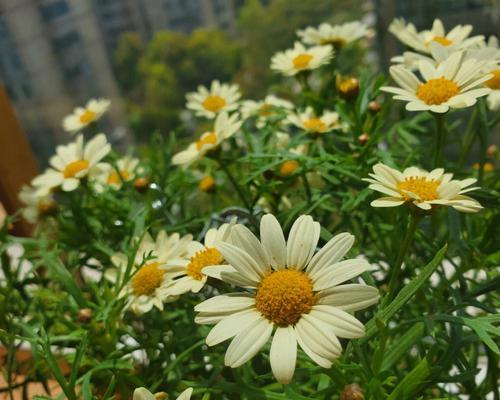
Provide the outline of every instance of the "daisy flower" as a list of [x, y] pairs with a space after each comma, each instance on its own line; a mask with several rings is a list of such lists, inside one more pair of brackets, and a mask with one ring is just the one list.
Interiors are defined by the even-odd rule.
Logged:
[[407, 101], [406, 109], [410, 111], [421, 111], [426, 110], [438, 113], [445, 113], [451, 108], [464, 108], [474, 105], [479, 97], [489, 94], [491, 89], [480, 86], [492, 76], [481, 73], [487, 62], [474, 59], [463, 60], [464, 52], [456, 52], [436, 67], [426, 60], [419, 61], [418, 66], [419, 71], [423, 78], [423, 82], [407, 68], [401, 65], [390, 67], [390, 73], [392, 77], [400, 87], [381, 87], [383, 91], [395, 94], [394, 99]]
[[268, 95], [265, 99], [260, 101], [246, 100], [242, 102], [241, 111], [243, 120], [257, 115], [257, 121], [256, 126], [260, 128], [264, 127], [268, 119], [276, 115], [279, 110], [285, 111], [293, 109], [293, 104], [286, 100], [281, 99], [273, 95]]
[[311, 45], [331, 45], [336, 49], [341, 49], [346, 45], [359, 39], [367, 35], [367, 26], [358, 21], [354, 21], [338, 25], [332, 25], [328, 23], [322, 23], [317, 28], [309, 27], [303, 30], [299, 30], [297, 33], [304, 43]]
[[137, 172], [137, 168], [139, 164], [139, 159], [128, 156], [125, 156], [117, 161], [116, 168], [112, 165], [108, 163], [100, 163], [95, 167], [96, 172], [92, 177], [96, 184], [96, 188], [100, 191], [106, 187], [110, 187], [114, 189], [121, 189], [123, 182], [135, 179]]
[[450, 206], [461, 212], [471, 213], [479, 211], [482, 207], [476, 200], [463, 194], [478, 189], [477, 187], [469, 187], [477, 181], [473, 178], [462, 180], [452, 180], [453, 174], [444, 172], [442, 168], [435, 169], [430, 172], [413, 167], [406, 168], [402, 173], [379, 162], [373, 168], [373, 173], [369, 174], [371, 178], [363, 179], [371, 184], [369, 188], [387, 195], [372, 202], [372, 207], [392, 207], [408, 203], [424, 210], [430, 210], [437, 206]]
[[[182, 237], [176, 233], [169, 236], [165, 231], [161, 231], [154, 240], [147, 232], [140, 243], [134, 259], [130, 278], [121, 291], [119, 297], [126, 298], [125, 310], [130, 308], [135, 314], [143, 314], [155, 307], [163, 311], [163, 303], [176, 300], [167, 290], [171, 280], [167, 273], [166, 265], [172, 260], [186, 256], [188, 245], [192, 240], [192, 235], [187, 235]], [[129, 262], [127, 256], [122, 253], [117, 253], [111, 259], [115, 267], [107, 270], [104, 277], [114, 283], [123, 281], [126, 277]]]
[[426, 30], [418, 32], [412, 23], [408, 23], [402, 18], [397, 18], [389, 25], [389, 31], [399, 39], [404, 44], [422, 53], [430, 54], [429, 46], [432, 42], [436, 42], [444, 46], [448, 46], [452, 47], [456, 50], [460, 50], [480, 45], [485, 40], [483, 35], [468, 37], [473, 29], [472, 25], [457, 25], [450, 31], [447, 34], [440, 19], [435, 19], [432, 26], [431, 30]]
[[202, 324], [216, 324], [207, 337], [206, 342], [210, 347], [233, 337], [225, 355], [225, 364], [234, 368], [240, 366], [256, 355], [274, 333], [270, 353], [271, 370], [280, 383], [289, 383], [294, 375], [298, 344], [313, 361], [324, 368], [330, 368], [334, 360], [340, 356], [342, 348], [338, 338], [359, 338], [365, 334], [364, 327], [351, 313], [377, 303], [378, 293], [375, 288], [360, 284], [341, 284], [372, 268], [364, 259], [341, 260], [353, 245], [354, 237], [346, 232], [336, 235], [317, 253], [316, 249], [320, 234], [320, 225], [309, 216], [302, 215], [294, 222], [286, 243], [281, 227], [273, 215], [267, 214], [260, 221], [260, 241], [244, 226], [236, 225], [232, 228], [231, 239], [233, 243], [217, 243], [216, 247], [230, 265], [213, 275], [228, 283], [249, 289], [248, 292], [231, 293], [210, 298], [194, 307], [198, 314], [195, 321]]
[[[150, 391], [143, 387], [135, 389], [133, 396], [133, 400], [156, 400], [167, 399], [168, 395], [163, 392], [152, 394]], [[192, 388], [188, 388], [179, 395], [175, 400], [190, 400], [193, 390]]]
[[213, 80], [209, 89], [202, 85], [198, 86], [197, 92], [193, 92], [186, 95], [187, 103], [186, 107], [191, 110], [195, 111], [196, 115], [205, 117], [211, 119], [215, 118], [218, 114], [224, 111], [228, 112], [235, 110], [238, 106], [237, 102], [241, 96], [238, 85], [221, 84], [218, 80]]
[[335, 112], [325, 110], [321, 116], [316, 115], [312, 107], [307, 107], [305, 111], [294, 114], [290, 114], [287, 118], [288, 122], [309, 133], [314, 135], [318, 135], [335, 129], [340, 128], [339, 115]]
[[187, 149], [178, 153], [173, 156], [172, 161], [173, 165], [182, 165], [186, 167], [205, 156], [209, 152], [216, 150], [222, 142], [235, 134], [240, 128], [242, 124], [238, 114], [234, 114], [230, 116], [225, 112], [219, 114], [215, 120], [213, 131], [205, 132], [200, 138], [200, 139], [190, 144]]
[[63, 126], [64, 130], [70, 133], [75, 133], [101, 118], [104, 113], [109, 109], [111, 102], [107, 99], [100, 98], [98, 99], [92, 99], [88, 101], [85, 107], [78, 107], [74, 109], [73, 113], [67, 116], [63, 120]]
[[224, 224], [217, 228], [213, 228], [208, 230], [205, 236], [204, 244], [193, 240], [187, 247], [187, 257], [175, 260], [167, 264], [168, 275], [176, 279], [171, 282], [170, 293], [175, 296], [183, 294], [190, 291], [195, 293], [200, 291], [207, 281], [207, 276], [204, 271], [206, 268], [213, 269], [223, 269], [226, 267], [223, 256], [215, 247], [215, 243], [220, 242], [229, 242], [230, 238], [231, 224]]
[[26, 205], [22, 210], [22, 215], [24, 219], [30, 223], [35, 224], [39, 220], [41, 216], [49, 214], [54, 211], [57, 206], [51, 194], [46, 194], [40, 195], [36, 187], [32, 186], [24, 185], [19, 193], [18, 198]]
[[62, 190], [67, 192], [75, 190], [79, 185], [82, 179], [86, 177], [94, 169], [98, 162], [106, 156], [111, 151], [111, 147], [104, 134], [98, 134], [85, 145], [82, 134], [77, 136], [76, 141], [66, 145], [61, 145], [56, 148], [56, 153], [49, 161], [51, 167], [33, 180], [33, 185], [39, 187], [39, 193], [47, 193], [56, 188], [61, 187]]
[[289, 49], [283, 52], [279, 52], [272, 57], [271, 62], [271, 69], [275, 70], [286, 76], [293, 76], [300, 72], [317, 69], [321, 66], [330, 62], [334, 55], [333, 47], [330, 45], [320, 46], [316, 46], [308, 48], [304, 47], [300, 42], [296, 42], [293, 49]]

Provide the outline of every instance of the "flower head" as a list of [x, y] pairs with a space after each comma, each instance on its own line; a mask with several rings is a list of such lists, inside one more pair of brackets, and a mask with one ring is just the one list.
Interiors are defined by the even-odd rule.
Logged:
[[123, 182], [129, 181], [135, 179], [137, 174], [137, 168], [139, 164], [139, 159], [128, 156], [125, 156], [117, 161], [116, 168], [112, 165], [108, 163], [100, 163], [96, 166], [95, 171], [92, 176], [98, 190], [102, 190], [106, 187], [110, 187], [114, 189], [121, 189]]
[[187, 149], [178, 153], [173, 156], [172, 161], [173, 164], [187, 166], [200, 159], [209, 152], [217, 149], [222, 142], [235, 134], [240, 128], [242, 124], [238, 114], [232, 114], [230, 117], [225, 111], [216, 117], [213, 131], [203, 133], [199, 139], [189, 145]]
[[447, 34], [440, 19], [435, 19], [431, 29], [418, 32], [412, 23], [407, 24], [403, 18], [398, 18], [393, 21], [389, 27], [389, 31], [394, 35], [402, 42], [406, 45], [422, 53], [430, 54], [430, 44], [435, 43], [452, 48], [456, 50], [460, 50], [476, 46], [484, 41], [484, 36], [478, 36], [468, 37], [473, 29], [472, 25], [457, 25], [451, 30]]
[[[133, 396], [133, 400], [162, 400], [167, 399], [166, 393], [160, 393], [152, 394], [150, 391], [143, 387], [135, 389]], [[193, 390], [192, 388], [188, 388], [179, 395], [175, 400], [190, 400]]]
[[353, 21], [339, 25], [332, 25], [328, 23], [322, 23], [317, 28], [309, 27], [303, 30], [299, 30], [297, 33], [304, 43], [311, 45], [331, 45], [336, 49], [341, 49], [346, 45], [359, 39], [367, 35], [367, 26], [358, 21]]
[[265, 97], [265, 99], [260, 101], [246, 100], [242, 102], [241, 111], [243, 119], [247, 119], [256, 115], [257, 119], [256, 127], [260, 128], [264, 127], [269, 118], [277, 115], [278, 110], [284, 111], [293, 109], [293, 104], [286, 100], [281, 99], [273, 95], [269, 95]]
[[213, 80], [209, 89], [202, 85], [198, 86], [197, 92], [193, 92], [186, 95], [187, 103], [186, 107], [191, 110], [195, 111], [196, 115], [205, 117], [211, 119], [215, 118], [221, 112], [227, 112], [235, 110], [238, 106], [237, 102], [241, 96], [238, 85], [221, 84], [218, 80]]
[[18, 195], [19, 199], [26, 205], [22, 210], [22, 215], [27, 222], [35, 224], [42, 216], [47, 215], [53, 212], [57, 206], [51, 194], [40, 194], [37, 188], [33, 186], [24, 185]]
[[469, 187], [475, 183], [476, 179], [471, 178], [463, 180], [452, 180], [453, 174], [444, 172], [442, 168], [435, 169], [430, 172], [413, 167], [405, 169], [402, 173], [379, 162], [373, 168], [374, 173], [369, 174], [371, 178], [363, 179], [371, 183], [369, 187], [389, 196], [375, 200], [370, 204], [374, 207], [389, 207], [398, 206], [406, 203], [411, 204], [423, 210], [429, 210], [437, 206], [450, 206], [461, 212], [473, 213], [479, 211], [482, 207], [476, 200], [463, 194], [478, 189], [477, 187]]
[[320, 115], [316, 115], [312, 107], [307, 107], [304, 112], [299, 112], [295, 114], [291, 114], [287, 117], [287, 121], [301, 129], [302, 129], [311, 134], [315, 135], [319, 135], [341, 127], [338, 113], [326, 110]]
[[329, 63], [335, 54], [331, 45], [317, 46], [307, 48], [299, 42], [295, 42], [294, 48], [279, 52], [272, 57], [271, 62], [271, 69], [275, 70], [286, 76], [292, 76], [300, 72], [312, 70], [316, 69], [325, 64]]
[[234, 368], [243, 364], [259, 352], [275, 331], [270, 352], [270, 360], [273, 373], [279, 382], [288, 383], [294, 374], [298, 344], [311, 359], [319, 365], [328, 369], [343, 350], [337, 337], [358, 338], [364, 336], [364, 326], [349, 313], [377, 303], [378, 295], [376, 288], [360, 284], [341, 284], [370, 269], [370, 265], [366, 261], [359, 259], [341, 261], [353, 244], [354, 237], [346, 232], [332, 238], [320, 251], [316, 252], [321, 226], [309, 216], [301, 216], [293, 223], [287, 243], [279, 223], [273, 215], [267, 214], [260, 221], [260, 241], [243, 225], [235, 225], [231, 232], [232, 243], [216, 243], [216, 247], [221, 253], [229, 265], [213, 270], [205, 269], [206, 273], [231, 284], [249, 289], [249, 292], [232, 293], [213, 297], [197, 305], [195, 309], [199, 314], [194, 321], [205, 324], [216, 324], [207, 337], [206, 343], [211, 346], [233, 338], [225, 356], [225, 364]]
[[75, 142], [65, 145], [61, 145], [56, 148], [56, 153], [49, 161], [51, 167], [33, 180], [33, 185], [37, 187], [39, 194], [48, 194], [52, 189], [60, 187], [64, 191], [74, 191], [79, 185], [81, 180], [89, 175], [94, 169], [99, 161], [105, 157], [110, 152], [111, 148], [104, 134], [99, 134], [84, 145], [83, 135], [78, 135]]
[[99, 99], [92, 99], [88, 101], [85, 107], [78, 107], [74, 109], [73, 113], [65, 117], [63, 121], [63, 126], [64, 130], [71, 133], [75, 133], [101, 118], [104, 113], [109, 109], [111, 102], [107, 99], [97, 98]]
[[406, 109], [410, 111], [420, 111], [427, 110], [437, 113], [447, 112], [451, 108], [462, 108], [469, 107], [475, 104], [478, 97], [485, 96], [492, 90], [480, 86], [492, 77], [481, 72], [487, 62], [474, 59], [463, 60], [464, 52], [456, 52], [436, 67], [426, 60], [419, 61], [418, 66], [419, 71], [423, 78], [423, 82], [412, 72], [404, 66], [400, 65], [390, 67], [390, 74], [400, 87], [384, 86], [381, 90], [395, 94], [394, 99], [407, 101]]

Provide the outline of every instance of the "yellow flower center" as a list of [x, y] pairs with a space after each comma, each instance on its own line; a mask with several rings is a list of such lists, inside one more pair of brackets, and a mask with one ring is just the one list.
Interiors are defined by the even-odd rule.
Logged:
[[269, 116], [273, 114], [273, 106], [265, 103], [260, 107], [259, 114], [261, 116]]
[[345, 97], [356, 97], [359, 91], [359, 80], [355, 78], [347, 78], [338, 82], [337, 87], [341, 95]]
[[326, 38], [321, 40], [320, 43], [322, 45], [331, 45], [336, 49], [338, 50], [344, 47], [347, 43], [347, 42], [344, 38], [336, 37], [329, 37], [331, 38]]
[[285, 160], [280, 166], [280, 174], [284, 176], [289, 176], [293, 174], [299, 167], [299, 165], [298, 161], [294, 160]]
[[458, 94], [460, 90], [459, 86], [454, 82], [443, 77], [432, 79], [423, 84], [420, 84], [417, 90], [416, 96], [425, 103], [429, 105], [438, 105], [444, 103], [454, 96]]
[[86, 125], [92, 122], [96, 119], [97, 113], [93, 111], [86, 109], [80, 116], [79, 118], [81, 123]]
[[256, 293], [256, 307], [259, 312], [270, 321], [279, 326], [287, 326], [296, 324], [302, 315], [308, 313], [311, 309], [314, 303], [314, 299], [313, 286], [310, 278], [303, 272], [291, 269], [282, 269], [282, 270], [270, 272], [262, 281]]
[[141, 267], [139, 271], [135, 274], [131, 281], [133, 293], [137, 296], [143, 295], [150, 296], [154, 293], [157, 288], [161, 286], [165, 270], [161, 269], [159, 263], [155, 262], [150, 263]]
[[[486, 162], [483, 168], [484, 172], [492, 172], [495, 168], [494, 164], [490, 162]], [[472, 166], [474, 169], [479, 170], [480, 166], [480, 164], [478, 163], [474, 163]]]
[[197, 280], [202, 280], [203, 276], [202, 269], [208, 266], [218, 265], [223, 262], [223, 258], [221, 254], [217, 249], [213, 248], [205, 248], [204, 250], [198, 251], [195, 255], [191, 257], [190, 262], [187, 267], [187, 275]]
[[319, 118], [311, 118], [303, 122], [304, 127], [308, 130], [315, 132], [324, 132], [327, 128], [326, 124]]
[[222, 97], [215, 95], [209, 95], [202, 103], [203, 107], [207, 110], [216, 113], [222, 109], [226, 104], [226, 102]]
[[89, 161], [85, 160], [81, 159], [83, 160], [78, 160], [70, 163], [66, 166], [63, 172], [64, 179], [65, 178], [72, 178], [78, 173], [88, 168], [89, 166]]
[[486, 86], [487, 86], [492, 89], [499, 90], [500, 90], [500, 69], [497, 69], [492, 71], [489, 73], [493, 74], [493, 77], [489, 79], [489, 80], [485, 82]]
[[299, 70], [308, 68], [310, 62], [313, 58], [313, 56], [309, 54], [303, 53], [297, 56], [292, 60], [294, 67], [294, 68]]
[[208, 175], [204, 177], [200, 180], [198, 185], [200, 190], [206, 193], [211, 192], [215, 189], [216, 185], [216, 183], [213, 177]]
[[426, 47], [428, 47], [431, 42], [435, 42], [443, 46], [448, 46], [452, 44], [453, 42], [449, 39], [445, 37], [441, 36], [435, 36], [434, 38], [426, 43]]
[[196, 143], [196, 147], [199, 151], [205, 144], [215, 145], [217, 141], [217, 137], [215, 133], [213, 131], [202, 136]]
[[120, 171], [120, 173], [117, 172], [119, 171], [112, 170], [108, 176], [108, 185], [118, 185], [122, 183], [122, 179], [127, 182], [130, 178], [130, 174], [128, 171], [124, 170]]
[[407, 177], [404, 181], [397, 183], [397, 188], [403, 197], [406, 202], [413, 199], [408, 193], [409, 191], [423, 201], [429, 201], [438, 199], [438, 195], [437, 190], [441, 182], [440, 180], [429, 180], [425, 177]]

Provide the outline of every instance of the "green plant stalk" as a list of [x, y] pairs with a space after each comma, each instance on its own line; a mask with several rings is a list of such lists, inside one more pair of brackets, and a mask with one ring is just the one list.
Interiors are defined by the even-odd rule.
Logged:
[[467, 125], [467, 127], [464, 136], [463, 144], [461, 150], [459, 161], [459, 167], [463, 167], [471, 148], [473, 143], [476, 136], [476, 133], [474, 129], [475, 123], [477, 119], [478, 115], [478, 109], [475, 107]]
[[443, 153], [446, 142], [446, 138], [447, 134], [445, 125], [445, 121], [444, 114], [440, 113], [432, 113], [435, 119], [436, 125], [436, 144], [433, 162], [433, 168], [438, 168], [436, 167], [442, 166], [443, 160]]
[[421, 216], [411, 211], [410, 219], [406, 233], [403, 241], [394, 264], [391, 269], [391, 275], [389, 284], [388, 293], [384, 301], [384, 305], [388, 304], [394, 297], [398, 288], [398, 282], [404, 260], [413, 241]]

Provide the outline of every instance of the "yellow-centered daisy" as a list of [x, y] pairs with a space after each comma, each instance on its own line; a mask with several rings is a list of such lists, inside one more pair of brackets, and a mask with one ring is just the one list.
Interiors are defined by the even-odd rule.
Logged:
[[304, 111], [288, 115], [287, 120], [288, 122], [313, 135], [319, 135], [328, 132], [332, 130], [341, 128], [341, 126], [338, 113], [331, 111], [325, 109], [321, 115], [316, 115], [312, 107], [307, 107]]
[[477, 102], [477, 98], [490, 94], [491, 89], [483, 87], [484, 82], [490, 79], [492, 75], [485, 75], [482, 71], [488, 62], [483, 60], [470, 59], [463, 61], [464, 52], [456, 52], [436, 67], [426, 60], [419, 60], [418, 69], [424, 81], [422, 81], [406, 67], [401, 65], [393, 66], [389, 69], [391, 76], [400, 87], [384, 86], [380, 90], [394, 94], [394, 99], [407, 101], [406, 109], [410, 111], [422, 111], [426, 110], [438, 113], [445, 113], [451, 108], [463, 108], [472, 106]]
[[369, 174], [371, 178], [362, 179], [370, 183], [371, 189], [388, 195], [371, 202], [372, 207], [389, 207], [398, 206], [406, 203], [417, 207], [423, 210], [430, 210], [439, 206], [450, 206], [459, 211], [469, 213], [478, 212], [482, 207], [478, 201], [464, 194], [479, 188], [471, 187], [477, 180], [473, 178], [462, 180], [452, 180], [453, 174], [444, 172], [442, 168], [435, 169], [430, 172], [413, 167], [407, 168], [402, 172], [380, 163], [373, 166], [373, 173]]
[[307, 48], [299, 42], [295, 42], [294, 48], [279, 52], [274, 55], [271, 60], [271, 69], [277, 71], [286, 76], [293, 76], [300, 72], [314, 70], [325, 64], [328, 64], [334, 55], [333, 47], [331, 45], [319, 46], [315, 46]]
[[[225, 355], [225, 364], [234, 368], [240, 366], [256, 355], [274, 333], [270, 353], [271, 368], [276, 379], [282, 383], [290, 382], [294, 374], [298, 344], [317, 365], [329, 368], [342, 351], [338, 337], [357, 338], [364, 336], [364, 326], [351, 313], [377, 303], [378, 293], [375, 288], [357, 283], [340, 285], [371, 268], [366, 261], [359, 259], [342, 260], [353, 244], [355, 237], [345, 232], [332, 238], [320, 251], [316, 252], [321, 226], [309, 216], [302, 215], [294, 222], [286, 242], [280, 224], [273, 215], [267, 214], [260, 221], [260, 241], [244, 226], [237, 224], [231, 230], [231, 243], [216, 243], [216, 247], [229, 264], [222, 272], [219, 268], [213, 276], [231, 284], [246, 288], [251, 291], [231, 293], [211, 298], [194, 307], [198, 314], [195, 321], [202, 324], [216, 324], [207, 337], [206, 342], [211, 346], [233, 338]], [[211, 271], [204, 271], [211, 276]]]
[[130, 181], [136, 178], [138, 170], [139, 160], [129, 156], [125, 156], [117, 161], [116, 167], [108, 163], [99, 163], [96, 167], [95, 172], [90, 176], [97, 190], [101, 191], [108, 187], [115, 189], [121, 189], [123, 182]]
[[246, 100], [242, 102], [241, 108], [242, 118], [247, 119], [251, 117], [257, 117], [256, 127], [259, 128], [263, 128], [269, 119], [276, 116], [280, 110], [281, 112], [293, 109], [293, 104], [287, 100], [281, 99], [273, 95], [269, 95], [265, 97], [265, 99], [260, 101]]
[[28, 222], [33, 224], [37, 223], [42, 216], [51, 214], [55, 210], [57, 206], [51, 194], [39, 194], [37, 187], [33, 186], [24, 185], [18, 195], [19, 199], [26, 205], [22, 210], [22, 217]]
[[317, 28], [309, 27], [303, 30], [299, 30], [297, 33], [304, 43], [311, 45], [332, 45], [337, 51], [348, 44], [366, 36], [367, 34], [367, 26], [357, 20], [339, 25], [332, 25], [328, 23], [322, 23]]
[[197, 90], [198, 91], [186, 94], [187, 103], [186, 107], [191, 110], [195, 111], [196, 115], [212, 119], [216, 117], [220, 113], [224, 111], [229, 112], [235, 110], [238, 106], [238, 101], [241, 96], [238, 85], [222, 84], [217, 80], [213, 80], [209, 89], [202, 85], [198, 86]]
[[238, 114], [232, 114], [230, 117], [225, 111], [217, 116], [214, 125], [213, 131], [206, 132], [196, 141], [190, 144], [187, 149], [178, 153], [173, 156], [172, 161], [173, 165], [181, 165], [186, 167], [198, 160], [204, 157], [207, 153], [215, 151], [223, 141], [234, 135], [240, 128], [242, 124]]
[[74, 109], [73, 113], [63, 119], [63, 126], [64, 130], [71, 133], [75, 133], [101, 118], [104, 113], [109, 109], [111, 103], [109, 99], [98, 98], [98, 99], [90, 99], [84, 107], [78, 107]]
[[[167, 400], [167, 398], [171, 398], [164, 392], [156, 393], [154, 394], [152, 393], [144, 387], [140, 387], [135, 390], [133, 394], [133, 400]], [[175, 400], [190, 400], [193, 390], [192, 388], [188, 388], [181, 393]]]

